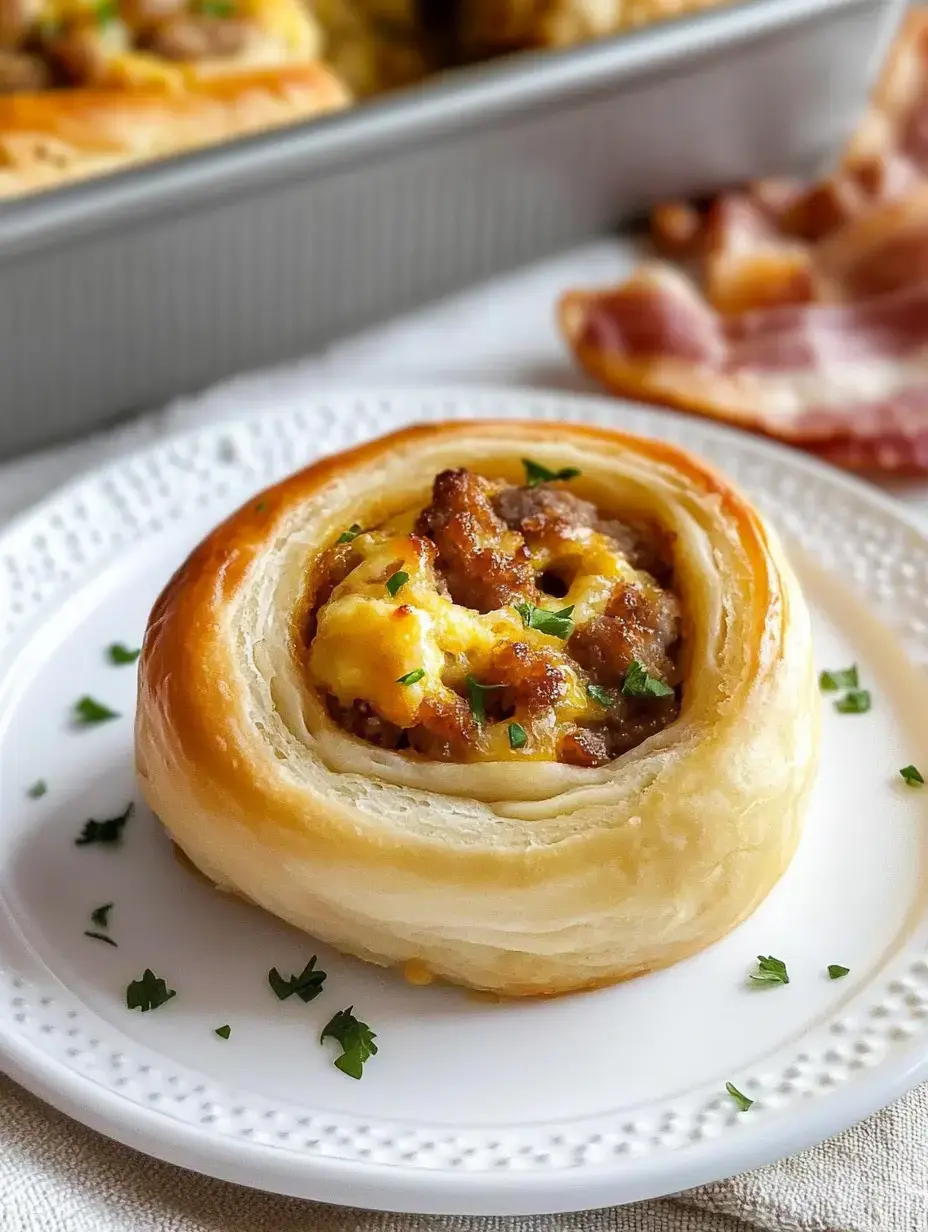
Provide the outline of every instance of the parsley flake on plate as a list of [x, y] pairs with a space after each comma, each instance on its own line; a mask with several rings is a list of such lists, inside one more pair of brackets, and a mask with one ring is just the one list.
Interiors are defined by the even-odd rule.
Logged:
[[87, 937], [101, 941], [115, 948], [117, 944], [111, 937], [106, 934], [92, 930], [85, 930], [83, 935]]
[[344, 1010], [338, 1011], [324, 1027], [320, 1037], [320, 1044], [327, 1038], [333, 1038], [342, 1049], [342, 1053], [334, 1062], [335, 1066], [350, 1077], [357, 1079], [361, 1079], [364, 1063], [379, 1051], [374, 1041], [376, 1036], [367, 1024], [353, 1016], [353, 1005]]
[[29, 787], [26, 794], [31, 799], [38, 799], [45, 795], [47, 791], [47, 782], [43, 779], [39, 779]]
[[113, 643], [108, 647], [107, 652], [108, 657], [111, 663], [115, 665], [126, 665], [134, 663], [139, 657], [141, 653], [141, 648], [136, 649], [132, 649], [121, 643]]
[[106, 25], [116, 20], [119, 15], [119, 11], [118, 0], [101, 0], [94, 9], [94, 17], [97, 24], [101, 26]]
[[580, 470], [574, 467], [565, 467], [554, 471], [528, 458], [523, 458], [522, 462], [525, 472], [526, 483], [528, 487], [533, 488], [547, 482], [564, 481], [577, 477], [581, 474]]
[[336, 539], [336, 544], [342, 544], [350, 542], [362, 533], [360, 524], [354, 523]]
[[754, 985], [765, 985], [786, 984], [790, 982], [785, 963], [781, 960], [772, 956], [762, 956], [757, 957], [758, 970], [750, 974], [749, 982]]
[[398, 571], [389, 578], [386, 583], [386, 588], [391, 597], [395, 597], [398, 592], [409, 580], [409, 574], [403, 571]]
[[396, 683], [406, 686], [410, 686], [420, 681], [426, 674], [425, 669], [420, 667], [413, 670], [397, 679]]
[[234, 16], [237, 11], [235, 3], [230, 0], [199, 0], [197, 7], [199, 12], [203, 15], [218, 18], [228, 18]]
[[214, 1034], [224, 1040], [228, 1040], [231, 1033], [231, 1027], [227, 1024], [214, 1029]]
[[513, 722], [509, 724], [508, 732], [510, 748], [516, 750], [523, 748], [527, 742], [527, 734], [524, 728], [518, 723]]
[[589, 685], [586, 689], [587, 694], [598, 704], [605, 708], [612, 708], [615, 704], [615, 699], [606, 689], [596, 685]]
[[473, 676], [468, 675], [466, 679], [471, 712], [476, 722], [481, 726], [486, 720], [486, 694], [505, 687], [501, 684], [491, 685], [484, 685], [475, 680]]
[[119, 718], [120, 714], [92, 697], [85, 695], [74, 704], [74, 720], [77, 725], [82, 726], [92, 725]]
[[842, 978], [849, 973], [849, 968], [836, 964], [829, 964], [827, 969], [830, 980], [834, 980]]
[[900, 769], [899, 773], [908, 786], [918, 786], [923, 785], [925, 781], [922, 775], [914, 765], [909, 765]]
[[295, 994], [306, 1004], [321, 993], [323, 985], [328, 973], [316, 968], [317, 956], [313, 955], [300, 974], [285, 979], [274, 966], [268, 973], [268, 982], [278, 999], [282, 1001]]
[[622, 695], [641, 698], [647, 697], [658, 698], [672, 696], [673, 688], [658, 678], [651, 675], [640, 661], [633, 660], [626, 672], [622, 686]]
[[124, 828], [134, 809], [134, 802], [130, 801], [123, 813], [115, 817], [99, 821], [92, 819], [86, 821], [80, 835], [74, 841], [76, 845], [86, 845], [94, 843], [117, 844], [121, 842]]
[[868, 712], [871, 708], [871, 696], [868, 690], [851, 690], [840, 699], [834, 702], [835, 710], [843, 714], [860, 714]]
[[91, 923], [100, 928], [109, 928], [109, 914], [113, 907], [114, 903], [108, 903], [95, 908], [91, 913]]
[[126, 1002], [129, 1009], [139, 1009], [142, 1013], [158, 1008], [176, 995], [175, 990], [168, 989], [163, 978], [156, 976], [150, 969], [146, 968], [141, 979], [131, 981], [126, 990]]
[[527, 603], [513, 605], [521, 617], [525, 628], [534, 629], [540, 632], [563, 639], [569, 637], [573, 629], [572, 613], [574, 609], [574, 604], [555, 612]]
[[848, 668], [831, 671], [822, 671], [819, 676], [819, 686], [822, 691], [837, 691], [843, 689], [857, 689], [859, 684], [857, 664], [855, 664]]
[[740, 1091], [730, 1082], [726, 1082], [726, 1092], [736, 1104], [740, 1112], [745, 1112], [750, 1109], [754, 1101], [746, 1096]]

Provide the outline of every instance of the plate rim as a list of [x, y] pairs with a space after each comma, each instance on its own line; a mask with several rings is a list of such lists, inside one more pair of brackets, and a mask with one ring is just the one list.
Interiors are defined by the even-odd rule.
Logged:
[[[618, 1177], [607, 1160], [573, 1170], [472, 1172], [443, 1169], [402, 1169], [396, 1165], [311, 1156], [212, 1132], [206, 1127], [169, 1118], [91, 1080], [0, 1023], [0, 1054], [6, 1071], [19, 1084], [61, 1112], [130, 1147], [167, 1162], [234, 1183], [313, 1200], [385, 1210], [439, 1214], [523, 1215], [564, 1212], [633, 1202], [704, 1184], [775, 1161], [831, 1136], [884, 1107], [928, 1077], [928, 1056], [910, 1048], [824, 1097], [809, 1102], [792, 1124], [779, 1119], [769, 1127], [777, 1146], [760, 1130], [743, 1140], [738, 1133], [689, 1146], [686, 1151], [637, 1159], [634, 1174]], [[595, 404], [617, 417], [643, 413], [657, 427], [679, 421], [680, 413], [627, 400], [527, 386], [392, 384], [333, 385], [301, 393], [300, 400], [306, 408], [376, 396], [399, 407], [413, 400], [460, 400], [480, 420], [480, 402], [518, 404], [542, 397], [569, 421], [576, 404]], [[0, 527], [0, 549], [83, 489], [179, 443], [217, 437], [287, 407], [280, 388], [248, 412], [229, 413], [192, 428], [164, 434], [78, 474]], [[711, 437], [732, 442], [761, 458], [773, 455], [794, 470], [804, 471], [874, 507], [928, 544], [928, 531], [912, 513], [891, 496], [863, 481], [788, 446], [695, 416], [685, 416]], [[36, 605], [37, 619], [108, 570], [124, 546], [85, 563], [66, 584]], [[33, 631], [22, 629], [2, 642], [3, 668], [16, 659]], [[167, 530], [140, 528], [134, 541], [152, 541]], [[186, 403], [196, 405], [216, 396], [212, 391]]]

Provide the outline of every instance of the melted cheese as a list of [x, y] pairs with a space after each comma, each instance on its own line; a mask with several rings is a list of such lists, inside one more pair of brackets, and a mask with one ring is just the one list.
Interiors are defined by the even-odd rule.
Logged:
[[[533, 723], [530, 741], [520, 750], [510, 749], [508, 720], [483, 725], [478, 757], [489, 759], [522, 758], [555, 759], [558, 741], [574, 724], [602, 720], [604, 711], [586, 692], [587, 678], [566, 652], [564, 639], [527, 627], [514, 606], [483, 613], [458, 605], [439, 591], [428, 547], [408, 534], [413, 516], [395, 519], [382, 530], [359, 535], [353, 545], [362, 559], [318, 611], [316, 630], [310, 652], [310, 671], [316, 682], [345, 706], [362, 698], [387, 720], [405, 729], [415, 726], [423, 701], [451, 703], [467, 692], [467, 676], [481, 680], [481, 670], [500, 643], [521, 643], [546, 652], [567, 683], [546, 717]], [[580, 530], [573, 539], [530, 549], [536, 573], [554, 568], [572, 581], [564, 598], [545, 597], [540, 605], [554, 612], [572, 605], [574, 624], [581, 624], [604, 612], [618, 579], [654, 581], [633, 571], [610, 538], [592, 530]], [[392, 596], [385, 581], [399, 571], [408, 573], [408, 581]], [[425, 674], [411, 684], [399, 684], [400, 679], [421, 669]]]

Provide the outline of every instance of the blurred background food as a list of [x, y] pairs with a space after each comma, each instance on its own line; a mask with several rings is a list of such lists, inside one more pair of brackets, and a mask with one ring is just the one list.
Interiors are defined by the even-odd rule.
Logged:
[[448, 63], [448, 50], [444, 42], [449, 25], [444, 19], [453, 7], [449, 0], [441, 5], [426, 5], [420, 0], [311, 0], [311, 9], [322, 31], [323, 56], [355, 96], [362, 98], [418, 81]]
[[521, 50], [567, 45], [708, 6], [721, 0], [0, 0], [0, 198], [19, 195], [150, 159], [309, 118], [340, 106], [403, 87], [457, 66]]
[[319, 58], [323, 39], [317, 21], [297, 0], [121, 0], [0, 0], [0, 93], [35, 92], [58, 88], [161, 88], [177, 91], [198, 80], [243, 69]]
[[563, 47], [721, 5], [732, 0], [460, 0], [455, 18], [456, 42], [462, 58], [479, 58], [533, 48]]
[[0, 0], [0, 94], [85, 86], [130, 88], [163, 87], [178, 90], [186, 83], [239, 68], [323, 58], [356, 96], [363, 98], [412, 83], [442, 69], [522, 50], [566, 46], [725, 3], [721, 0]]
[[727, 3], [733, 0], [308, 0], [323, 32], [324, 56], [358, 97], [368, 96], [419, 80], [437, 71], [521, 51], [565, 47]]

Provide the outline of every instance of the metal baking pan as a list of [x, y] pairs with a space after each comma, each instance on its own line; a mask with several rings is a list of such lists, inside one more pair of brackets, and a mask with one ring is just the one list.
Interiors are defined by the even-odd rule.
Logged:
[[856, 121], [902, 6], [901, 0], [756, 0], [563, 52], [520, 56], [452, 74], [392, 98], [314, 122], [11, 203], [0, 208], [0, 453], [9, 454], [76, 433], [226, 376], [310, 350], [332, 337], [614, 226], [666, 195], [698, 193], [763, 174], [811, 169], [832, 153]]

